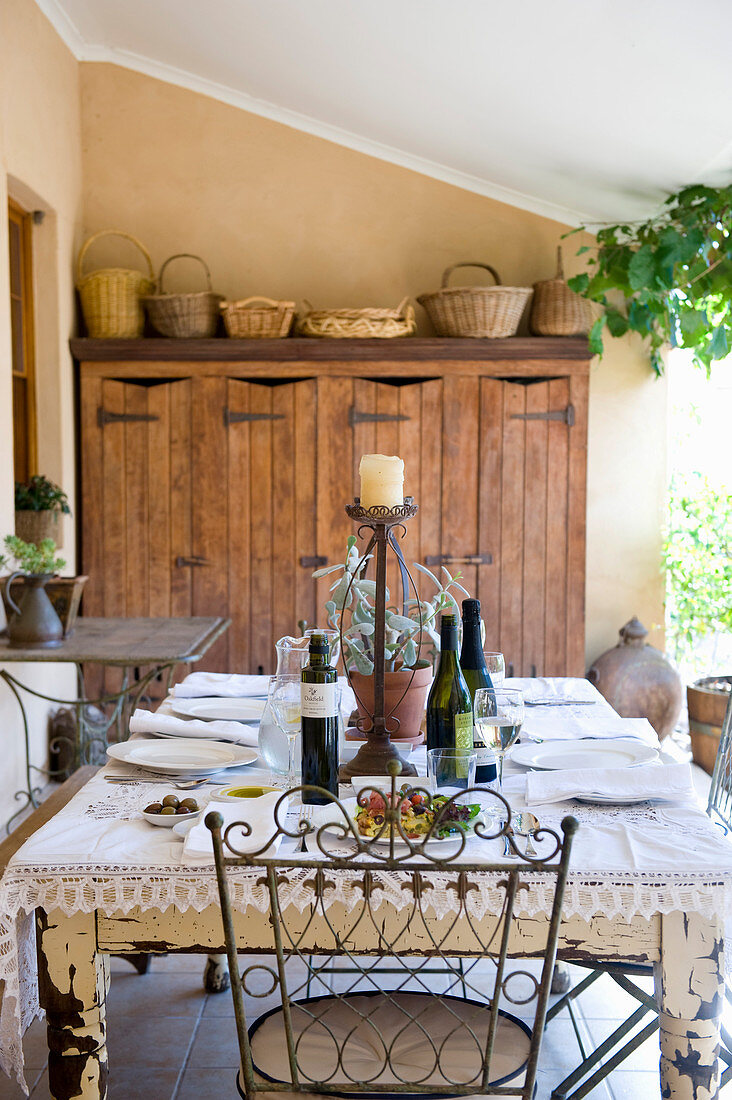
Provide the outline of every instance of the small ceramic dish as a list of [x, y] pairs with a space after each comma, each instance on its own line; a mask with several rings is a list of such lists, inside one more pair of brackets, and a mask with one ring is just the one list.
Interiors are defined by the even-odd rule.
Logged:
[[152, 825], [167, 828], [171, 828], [179, 823], [193, 821], [203, 812], [203, 808], [199, 808], [199, 810], [181, 814], [164, 815], [159, 813], [148, 813], [141, 810], [141, 816]]
[[223, 802], [227, 803], [248, 801], [280, 789], [273, 786], [252, 784], [248, 785], [237, 784], [224, 786], [214, 789], [210, 796], [210, 802]]

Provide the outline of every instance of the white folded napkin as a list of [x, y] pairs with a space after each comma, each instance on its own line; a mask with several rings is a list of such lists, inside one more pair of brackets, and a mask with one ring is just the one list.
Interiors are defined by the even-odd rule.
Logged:
[[608, 707], [592, 706], [587, 707], [567, 705], [562, 707], [526, 708], [522, 731], [523, 740], [570, 740], [637, 739], [650, 746], [658, 748], [658, 736], [646, 718], [622, 718]]
[[193, 719], [182, 719], [159, 711], [154, 713], [143, 709], [136, 709], [130, 719], [129, 728], [131, 734], [146, 733], [185, 737], [204, 738], [235, 743], [252, 747], [258, 747], [258, 726], [234, 721], [217, 720], [212, 722]]
[[269, 676], [261, 676], [204, 672], [192, 672], [181, 683], [173, 685], [173, 695], [177, 697], [227, 697], [234, 698], [257, 697], [266, 697], [268, 692]]
[[630, 768], [584, 769], [570, 769], [559, 771], [529, 773], [526, 779], [526, 803], [532, 806], [564, 801], [577, 796], [598, 794], [608, 798], [633, 796], [670, 801], [697, 801], [690, 766], [687, 762], [665, 766], [647, 765]]
[[[283, 792], [279, 790], [252, 799], [243, 800], [234, 804], [210, 803], [206, 811], [186, 835], [183, 849], [182, 862], [212, 861], [213, 857], [212, 835], [204, 820], [209, 810], [219, 812], [224, 820], [222, 835], [228, 825], [237, 822], [246, 822], [252, 829], [251, 835], [245, 835], [241, 827], [233, 829], [230, 838], [237, 851], [244, 853], [254, 852], [261, 848], [276, 831], [274, 809]], [[277, 841], [266, 853], [272, 855], [279, 845], [280, 837]], [[224, 844], [224, 852], [228, 857], [233, 854]], [[283, 805], [280, 814], [281, 820], [287, 808]]]
[[559, 702], [563, 700], [584, 700], [588, 702], [606, 702], [591, 682], [583, 678], [545, 677], [513, 677], [504, 679], [504, 687], [521, 689], [525, 701], [530, 702], [546, 700]]

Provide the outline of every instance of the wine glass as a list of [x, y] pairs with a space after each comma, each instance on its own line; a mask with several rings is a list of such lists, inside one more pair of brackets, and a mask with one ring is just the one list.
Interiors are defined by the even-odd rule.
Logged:
[[476, 691], [474, 701], [474, 719], [480, 735], [486, 746], [493, 750], [498, 760], [498, 792], [503, 794], [503, 768], [505, 753], [516, 740], [520, 732], [524, 717], [523, 693], [519, 689], [499, 687], [492, 691], [487, 688], [481, 688]]
[[494, 688], [499, 688], [503, 683], [505, 675], [505, 663], [503, 654], [498, 652], [484, 652], [484, 656], [487, 670]]
[[295, 760], [296, 741], [301, 727], [301, 676], [272, 676], [269, 687], [269, 700], [274, 718], [281, 732], [288, 738], [288, 768], [285, 783], [287, 789], [299, 785], [299, 776]]

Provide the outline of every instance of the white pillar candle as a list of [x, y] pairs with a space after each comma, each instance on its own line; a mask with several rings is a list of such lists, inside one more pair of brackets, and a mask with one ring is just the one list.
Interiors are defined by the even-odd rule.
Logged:
[[360, 481], [360, 504], [365, 508], [381, 505], [391, 508], [403, 505], [404, 462], [400, 457], [375, 454], [362, 456], [359, 467]]

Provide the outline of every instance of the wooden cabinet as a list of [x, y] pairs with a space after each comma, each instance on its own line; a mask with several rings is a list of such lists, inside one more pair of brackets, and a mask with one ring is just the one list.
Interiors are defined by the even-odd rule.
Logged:
[[352, 526], [343, 507], [358, 491], [358, 461], [367, 451], [400, 454], [406, 465], [406, 489], [421, 506], [404, 543], [405, 558], [463, 573], [465, 586], [481, 599], [487, 628], [486, 648], [502, 649], [515, 674], [582, 674], [584, 667], [584, 555], [588, 354], [584, 339], [475, 341], [413, 339], [400, 341], [72, 341], [80, 378], [81, 567], [90, 577], [84, 597], [84, 612], [96, 615], [229, 615], [233, 626], [207, 656], [206, 668], [246, 671], [272, 670], [276, 638], [295, 631], [298, 619], [317, 622], [329, 582], [310, 579], [316, 563], [341, 561]]

